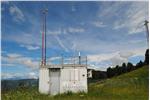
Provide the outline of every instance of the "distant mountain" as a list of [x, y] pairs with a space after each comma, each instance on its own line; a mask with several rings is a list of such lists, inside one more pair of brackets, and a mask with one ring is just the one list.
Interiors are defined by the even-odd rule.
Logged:
[[18, 87], [23, 86], [27, 87], [38, 86], [38, 79], [24, 79], [14, 78], [10, 78], [12, 79], [2, 80], [1, 83], [1, 90], [4, 91], [5, 91], [18, 88]]

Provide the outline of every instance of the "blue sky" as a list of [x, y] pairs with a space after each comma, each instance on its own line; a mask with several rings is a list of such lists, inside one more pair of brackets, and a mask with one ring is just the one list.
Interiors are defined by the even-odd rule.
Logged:
[[51, 1], [47, 2], [33, 2], [29, 1], [25, 2], [2, 2], [1, 9], [2, 41], [1, 39], [2, 51], [2, 78], [12, 78], [16, 77], [27, 78], [37, 78], [39, 65], [41, 58], [41, 15], [40, 11], [44, 8], [48, 8], [47, 23], [47, 57], [49, 60], [51, 56], [54, 60], [58, 56], [64, 55], [67, 56], [78, 55], [79, 50], [82, 56], [88, 56], [88, 64], [92, 67], [96, 69], [105, 70], [110, 66], [120, 65], [124, 62], [131, 62], [135, 64], [141, 60], [144, 61], [144, 54], [148, 46], [146, 42], [146, 33], [144, 25], [144, 20], [149, 19], [148, 12], [148, 2], [145, 1], [137, 2], [126, 1], [120, 2], [119, 1], [113, 2], [71, 2], [72, 1], [64, 2]]

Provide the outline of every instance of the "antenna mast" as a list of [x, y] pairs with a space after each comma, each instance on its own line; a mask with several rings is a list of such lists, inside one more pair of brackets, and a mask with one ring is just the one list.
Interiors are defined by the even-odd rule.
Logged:
[[43, 10], [42, 11], [42, 23], [43, 21], [42, 30], [42, 64], [41, 62], [42, 66], [45, 66], [46, 64], [46, 17], [48, 10], [49, 9], [45, 9]]

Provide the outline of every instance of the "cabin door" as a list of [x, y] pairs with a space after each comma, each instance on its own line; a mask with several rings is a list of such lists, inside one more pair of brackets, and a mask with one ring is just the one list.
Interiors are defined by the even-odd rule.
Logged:
[[50, 94], [54, 95], [60, 93], [60, 69], [50, 69]]

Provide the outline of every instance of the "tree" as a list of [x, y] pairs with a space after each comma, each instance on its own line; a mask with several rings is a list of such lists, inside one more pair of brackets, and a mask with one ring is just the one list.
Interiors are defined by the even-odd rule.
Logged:
[[26, 82], [19, 82], [18, 87], [19, 88], [23, 89], [27, 88], [27, 84], [24, 83]]
[[147, 49], [145, 53], [145, 60], [144, 62], [147, 66], [149, 63], [149, 49]]
[[110, 66], [108, 69], [107, 67], [107, 76], [108, 78], [112, 77], [112, 70]]
[[139, 68], [143, 66], [144, 64], [140, 59], [140, 62], [136, 64], [136, 68]]
[[115, 76], [116, 74], [116, 68], [112, 68], [111, 67], [107, 68], [107, 75], [109, 78]]
[[129, 72], [134, 69], [134, 67], [132, 63], [128, 62], [127, 65], [127, 71]]
[[116, 67], [114, 69], [115, 76], [120, 75], [119, 66], [120, 65], [116, 65]]
[[125, 63], [123, 63], [122, 66], [122, 73], [126, 73], [127, 71], [127, 67]]

